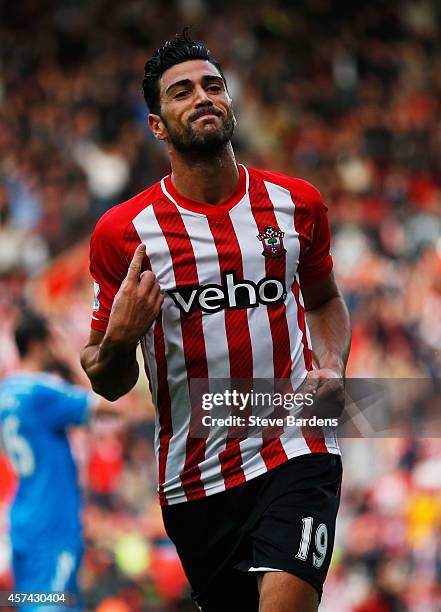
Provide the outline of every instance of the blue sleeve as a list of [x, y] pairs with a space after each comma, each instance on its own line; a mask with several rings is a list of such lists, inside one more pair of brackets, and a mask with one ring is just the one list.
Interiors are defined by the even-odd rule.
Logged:
[[81, 387], [67, 383], [61, 380], [55, 379], [51, 384], [45, 385], [43, 390], [44, 400], [41, 404], [39, 412], [41, 417], [51, 428], [60, 429], [70, 425], [77, 425], [82, 424], [87, 420], [90, 407], [93, 401], [91, 393]]

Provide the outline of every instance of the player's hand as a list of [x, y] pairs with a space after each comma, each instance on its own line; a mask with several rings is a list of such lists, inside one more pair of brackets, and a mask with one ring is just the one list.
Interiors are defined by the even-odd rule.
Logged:
[[314, 404], [307, 409], [308, 415], [315, 415], [321, 418], [337, 418], [341, 415], [345, 405], [345, 389], [344, 378], [341, 372], [328, 368], [309, 371], [301, 389], [303, 395], [310, 393], [314, 398]]
[[109, 320], [106, 336], [114, 342], [130, 345], [135, 344], [143, 337], [158, 315], [162, 306], [164, 298], [153, 271], [147, 271], [141, 272], [142, 265], [145, 254], [145, 245], [141, 244], [136, 249], [127, 273], [114, 299]]

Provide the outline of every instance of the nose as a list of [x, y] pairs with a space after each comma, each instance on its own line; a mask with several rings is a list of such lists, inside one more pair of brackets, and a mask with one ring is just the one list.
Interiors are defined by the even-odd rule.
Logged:
[[198, 85], [195, 90], [195, 107], [197, 108], [205, 106], [212, 106], [213, 104], [206, 91], [201, 85]]

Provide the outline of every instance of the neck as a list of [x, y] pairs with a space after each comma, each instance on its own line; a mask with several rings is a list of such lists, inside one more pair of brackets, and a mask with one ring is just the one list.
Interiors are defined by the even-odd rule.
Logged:
[[169, 149], [169, 153], [172, 170], [172, 182], [179, 193], [195, 200], [212, 204], [217, 204], [224, 200], [236, 188], [239, 178], [239, 173], [236, 163], [231, 143], [228, 143], [214, 155], [192, 155], [187, 152], [183, 154], [174, 149]]
[[25, 357], [20, 360], [20, 369], [24, 371], [30, 372], [30, 371], [34, 372], [43, 371], [38, 360], [37, 360], [32, 357]]

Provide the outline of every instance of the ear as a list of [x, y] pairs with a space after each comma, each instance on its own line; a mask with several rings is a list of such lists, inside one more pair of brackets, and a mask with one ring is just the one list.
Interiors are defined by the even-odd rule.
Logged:
[[154, 136], [158, 140], [167, 140], [167, 133], [165, 125], [162, 120], [160, 116], [152, 113], [148, 114], [148, 124]]

